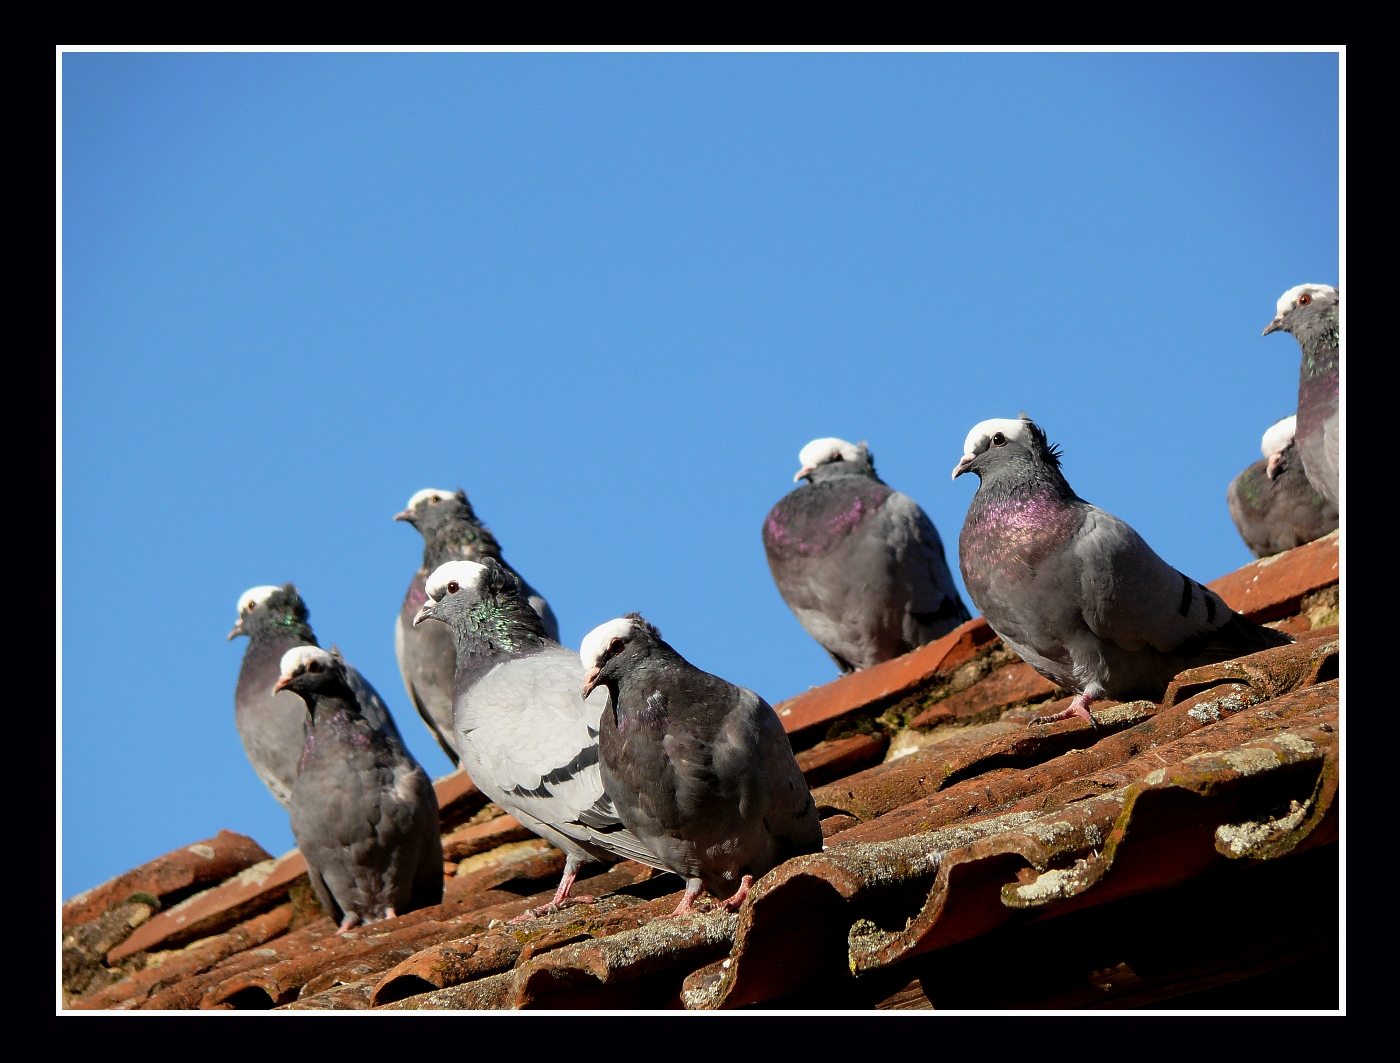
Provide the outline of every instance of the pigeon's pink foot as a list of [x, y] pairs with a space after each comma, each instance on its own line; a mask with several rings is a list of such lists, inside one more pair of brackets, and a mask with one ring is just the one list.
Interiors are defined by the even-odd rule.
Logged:
[[745, 874], [742, 879], [738, 889], [733, 896], [722, 902], [723, 907], [732, 912], [737, 912], [746, 898], [754, 882], [753, 875]]
[[1060, 712], [1047, 716], [1036, 717], [1029, 721], [1029, 726], [1052, 723], [1075, 717], [1081, 718], [1089, 723], [1091, 727], [1097, 725], [1088, 708], [1094, 699], [1088, 695], [1080, 694], [1075, 697], [1068, 708]]
[[686, 891], [675, 909], [667, 918], [672, 918], [683, 915], [696, 914], [694, 903], [704, 888], [703, 883], [699, 879], [688, 882]]
[[391, 906], [385, 909], [384, 914], [382, 918], [386, 920], [397, 918], [397, 914], [394, 908]]
[[349, 912], [345, 915], [337, 931], [336, 932], [337, 936], [344, 934], [353, 928], [361, 921], [357, 913]]
[[508, 922], [513, 923], [522, 923], [546, 915], [552, 914], [565, 908], [577, 904], [589, 904], [596, 903], [596, 898], [590, 895], [569, 896], [577, 876], [577, 868], [567, 868], [551, 901], [536, 908], [527, 910]]

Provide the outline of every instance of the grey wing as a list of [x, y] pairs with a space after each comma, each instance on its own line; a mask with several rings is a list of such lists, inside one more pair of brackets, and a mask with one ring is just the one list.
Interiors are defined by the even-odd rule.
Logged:
[[1324, 447], [1329, 473], [1328, 484], [1330, 491], [1324, 493], [1324, 497], [1335, 507], [1339, 507], [1339, 462], [1340, 432], [1339, 413], [1335, 411], [1326, 420], [1323, 425]]
[[896, 491], [889, 496], [881, 510], [889, 522], [889, 540], [902, 564], [902, 571], [911, 595], [910, 612], [927, 624], [934, 625], [945, 621], [948, 630], [971, 618], [956, 589], [940, 536], [928, 516], [914, 500]]
[[1230, 624], [1234, 613], [1220, 596], [1168, 565], [1127, 523], [1090, 505], [1074, 541], [1074, 551], [1080, 561], [1080, 607], [1085, 623], [1096, 636], [1131, 652], [1149, 646], [1168, 655], [1189, 656], [1189, 645]]
[[809, 788], [792, 754], [790, 742], [774, 710], [755, 691], [736, 686], [739, 696], [737, 709], [730, 713], [718, 737], [713, 750], [715, 770], [720, 777], [736, 777], [741, 780], [741, 805], [759, 813], [769, 833], [787, 844], [783, 847], [802, 852], [819, 851], [821, 847], [820, 824]]
[[[454, 767], [458, 766], [459, 758], [452, 740], [453, 736], [451, 725], [451, 705], [449, 697], [445, 714], [446, 734], [426, 702], [425, 694], [419, 690], [416, 681], [414, 656], [408, 642], [409, 634], [402, 611], [396, 621], [395, 632], [395, 649], [405, 687], [411, 702], [424, 723]], [[451, 693], [452, 673], [455, 669], [455, 649], [452, 655], [452, 670], [445, 669], [447, 694]]]
[[645, 861], [650, 851], [623, 829], [602, 786], [597, 739], [599, 720], [608, 694], [601, 688], [586, 701], [580, 696], [584, 671], [577, 655], [561, 648], [498, 665], [472, 688], [458, 707], [458, 739], [473, 777], [482, 772], [504, 806], [549, 826], [577, 842]]
[[387, 705], [369, 682], [352, 666], [347, 663], [347, 677], [350, 687], [354, 691], [362, 713], [371, 726], [377, 730], [401, 739], [394, 720]]

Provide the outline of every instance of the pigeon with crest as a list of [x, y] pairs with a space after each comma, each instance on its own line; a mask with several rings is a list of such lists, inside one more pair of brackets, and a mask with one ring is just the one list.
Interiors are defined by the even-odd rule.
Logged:
[[664, 866], [686, 880], [686, 890], [673, 915], [687, 914], [706, 887], [731, 910], [738, 910], [755, 880], [791, 856], [822, 851], [822, 833], [815, 804], [776, 712], [756, 693], [696, 668], [664, 641], [655, 627], [635, 613], [602, 624], [583, 639], [579, 657], [587, 670], [583, 694], [607, 688], [611, 706], [603, 713], [599, 741], [603, 782], [624, 824], [658, 856]]
[[429, 576], [444, 563], [454, 560], [478, 561], [489, 556], [514, 575], [530, 605], [540, 617], [547, 637], [558, 641], [558, 623], [548, 603], [504, 561], [498, 540], [477, 516], [463, 490], [425, 489], [416, 492], [395, 519], [412, 524], [425, 539], [422, 561], [407, 590], [395, 627], [395, 650], [407, 692], [425, 725], [453, 764], [459, 764], [452, 719], [455, 644], [449, 631], [438, 624], [414, 627], [414, 617], [426, 600], [425, 585]]
[[954, 585], [939, 534], [922, 508], [909, 497], [890, 488], [877, 476], [868, 446], [825, 437], [808, 443], [799, 453], [800, 468], [793, 481], [808, 481], [781, 499], [765, 517], [762, 536], [769, 566], [778, 590], [805, 630], [825, 649], [843, 673], [870, 667], [933, 641], [971, 618]]
[[604, 788], [599, 770], [598, 729], [606, 698], [601, 693], [588, 699], [582, 694], [583, 670], [578, 656], [550, 638], [515, 576], [490, 556], [481, 562], [449, 561], [434, 571], [425, 583], [426, 600], [413, 619], [414, 626], [433, 620], [446, 626], [454, 638], [456, 660], [454, 706], [455, 734], [462, 765], [478, 788], [528, 828], [567, 854], [563, 877], [551, 902], [527, 916], [552, 911], [571, 903], [593, 901], [590, 897], [573, 897], [572, 888], [582, 865], [590, 861], [609, 863], [626, 858], [661, 867], [650, 850], [623, 827]]
[[960, 564], [971, 598], [1003, 642], [1043, 676], [1077, 696], [1065, 712], [1031, 721], [1037, 723], [1077, 716], [1093, 722], [1088, 706], [1097, 698], [1160, 700], [1170, 679], [1185, 668], [1217, 662], [1293, 641], [1288, 635], [1264, 627], [1232, 611], [1217, 594], [1171, 567], [1125, 522], [1077, 497], [1061, 471], [1061, 455], [1031, 419], [989, 419], [972, 428], [952, 478], [974, 472], [981, 480], [960, 535]]
[[376, 922], [441, 902], [444, 882], [438, 806], [432, 783], [395, 732], [376, 726], [365, 717], [341, 655], [312, 646], [300, 646], [287, 651], [280, 662], [275, 691], [291, 693], [303, 703], [306, 727], [298, 774], [290, 796], [291, 825], [316, 894], [342, 934], [356, 925]]

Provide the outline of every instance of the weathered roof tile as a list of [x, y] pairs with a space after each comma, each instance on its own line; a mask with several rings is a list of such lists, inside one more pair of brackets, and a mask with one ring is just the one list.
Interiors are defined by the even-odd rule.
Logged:
[[1209, 584], [1233, 609], [1259, 622], [1270, 621], [1298, 612], [1306, 595], [1339, 582], [1339, 530], [1320, 539], [1283, 553], [1260, 559]]
[[214, 885], [256, 863], [270, 859], [270, 855], [250, 837], [224, 830], [212, 838], [179, 848], [71, 898], [62, 905], [62, 928], [65, 933], [74, 925], [97, 918], [112, 905], [123, 901], [136, 892], [150, 893], [166, 907], [198, 890]]

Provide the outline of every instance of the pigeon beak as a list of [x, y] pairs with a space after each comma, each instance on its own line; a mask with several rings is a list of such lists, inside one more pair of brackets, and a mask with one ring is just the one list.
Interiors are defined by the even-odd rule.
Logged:
[[1282, 461], [1282, 453], [1274, 453], [1269, 455], [1267, 460], [1266, 473], [1267, 477], [1271, 480], [1275, 479], [1278, 474], [1279, 466]]
[[1283, 328], [1283, 320], [1282, 315], [1275, 317], [1265, 328], [1261, 335], [1266, 336]]
[[424, 620], [435, 619], [434, 610], [435, 602], [429, 598], [414, 616], [413, 625], [415, 627], [419, 626]]
[[952, 472], [952, 479], [956, 479], [965, 473], [969, 470], [976, 457], [974, 454], [964, 454], [963, 456]]
[[273, 693], [282, 692], [291, 682], [293, 677], [289, 675], [280, 676], [273, 689]]
[[410, 523], [414, 523], [414, 513], [412, 509], [407, 509], [396, 514], [393, 518], [394, 521], [402, 521]]
[[239, 620], [228, 634], [227, 639], [230, 641], [236, 637], [247, 634], [241, 619]]
[[816, 467], [804, 465], [795, 475], [793, 479], [794, 484], [810, 476]]
[[582, 688], [582, 697], [586, 699], [597, 686], [601, 672], [601, 668], [596, 665], [587, 671]]

